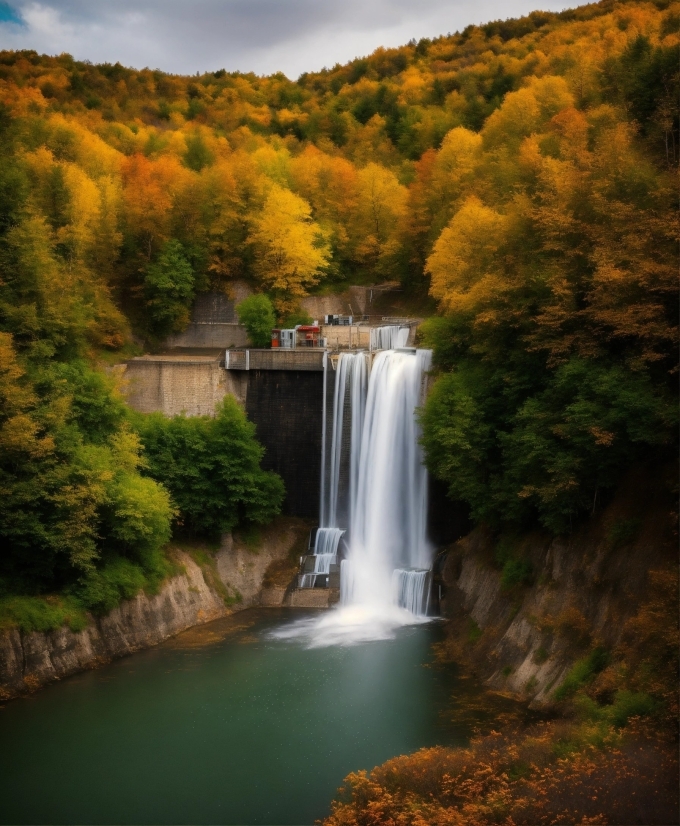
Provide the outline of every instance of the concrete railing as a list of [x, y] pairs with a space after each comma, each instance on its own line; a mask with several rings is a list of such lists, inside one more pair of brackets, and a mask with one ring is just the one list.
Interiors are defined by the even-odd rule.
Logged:
[[225, 360], [225, 369], [230, 370], [312, 371], [323, 371], [324, 350], [319, 348], [303, 349], [294, 350], [280, 349], [232, 349], [226, 351]]

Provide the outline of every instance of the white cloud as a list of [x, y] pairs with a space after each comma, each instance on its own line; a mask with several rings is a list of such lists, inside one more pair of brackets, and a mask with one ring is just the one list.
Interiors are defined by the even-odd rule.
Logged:
[[[422, 0], [417, 4], [410, 0], [333, 0], [143, 0], [54, 0], [48, 3], [16, 1], [12, 3], [26, 25], [0, 24], [0, 48], [12, 49], [29, 48], [48, 55], [69, 52], [79, 59], [88, 59], [94, 62], [117, 62], [136, 67], [146, 66], [186, 74], [222, 68], [266, 74], [281, 70], [291, 77], [371, 53], [378, 46], [397, 46], [413, 38], [431, 37], [462, 29], [468, 24], [525, 14], [534, 9], [536, 0], [477, 0]], [[542, 0], [542, 9], [562, 10], [565, 0]]]

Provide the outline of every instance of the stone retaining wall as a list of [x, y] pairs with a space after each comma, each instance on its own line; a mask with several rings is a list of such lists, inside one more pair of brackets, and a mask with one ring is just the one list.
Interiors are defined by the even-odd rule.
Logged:
[[243, 347], [248, 345], [248, 337], [245, 327], [237, 323], [214, 323], [192, 322], [183, 332], [169, 337], [165, 343], [166, 348], [218, 348]]
[[247, 376], [223, 369], [217, 356], [204, 357], [196, 356], [149, 356], [133, 359], [118, 368], [123, 378], [124, 392], [131, 407], [141, 412], [161, 412], [168, 417], [184, 413], [191, 416], [205, 415], [213, 416], [218, 403], [229, 393], [244, 406], [247, 388]]

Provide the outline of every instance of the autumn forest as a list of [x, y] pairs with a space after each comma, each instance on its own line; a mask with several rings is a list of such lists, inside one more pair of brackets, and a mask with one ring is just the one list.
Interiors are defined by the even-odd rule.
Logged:
[[[680, 5], [664, 0], [604, 0], [559, 13], [539, 12], [385, 50], [296, 79], [220, 71], [188, 77], [24, 52], [0, 52], [0, 621], [32, 630], [84, 626], [88, 612], [103, 613], [142, 587], [153, 589], [174, 570], [162, 547], [177, 530], [211, 537], [240, 525], [265, 524], [279, 512], [284, 492], [280, 477], [259, 467], [263, 452], [241, 408], [227, 400], [213, 421], [168, 420], [129, 411], [108, 366], [161, 345], [167, 336], [185, 329], [197, 294], [226, 292], [237, 280], [268, 296], [281, 325], [304, 318], [299, 301], [307, 295], [341, 292], [350, 285], [398, 281], [415, 315], [428, 316], [418, 332], [423, 346], [433, 348], [436, 382], [421, 415], [428, 468], [476, 523], [497, 532], [539, 530], [566, 537], [601, 506], [631, 468], [663, 465], [677, 449], [677, 173], [680, 149], [677, 91]], [[389, 770], [379, 776], [354, 778], [354, 803], [335, 813], [333, 824], [374, 823], [355, 814], [372, 793], [386, 806]], [[470, 820], [389, 820], [394, 823], [488, 823], [487, 815], [471, 809]], [[185, 489], [200, 478], [206, 496], [190, 498]], [[185, 456], [196, 448], [206, 460], [198, 470]], [[426, 770], [453, 757], [433, 754]]]

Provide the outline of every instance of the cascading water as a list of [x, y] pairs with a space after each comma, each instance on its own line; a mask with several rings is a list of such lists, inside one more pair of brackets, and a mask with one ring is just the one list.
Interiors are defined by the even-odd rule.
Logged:
[[365, 353], [341, 354], [337, 368], [330, 445], [324, 445], [324, 454], [329, 453], [329, 473], [322, 485], [322, 526], [317, 533], [315, 569], [327, 563], [321, 557], [332, 551], [326, 543], [337, 536], [328, 565], [335, 563], [340, 537], [346, 530], [346, 557], [340, 567], [341, 606], [318, 620], [303, 622], [278, 636], [310, 636], [312, 645], [341, 644], [390, 637], [397, 626], [423, 621], [428, 611], [432, 553], [426, 537], [427, 473], [423, 463], [416, 409], [421, 403], [423, 377], [431, 362], [430, 350], [401, 349], [376, 353], [367, 382], [367, 357]]
[[[298, 587], [307, 588], [316, 586], [316, 574], [329, 574], [331, 565], [337, 562], [338, 544], [346, 529], [339, 527], [340, 521], [351, 522], [353, 507], [355, 501], [359, 466], [359, 453], [368, 380], [367, 355], [363, 352], [341, 354], [337, 367], [333, 406], [333, 418], [328, 480], [326, 476], [326, 442], [325, 409], [328, 357], [324, 361], [324, 413], [320, 515], [320, 526], [316, 534], [314, 550], [314, 571], [301, 575]], [[349, 491], [341, 491], [341, 468], [343, 457], [343, 449], [348, 439], [350, 447]], [[345, 409], [348, 393], [351, 414], [349, 433], [344, 432]]]
[[407, 345], [410, 329], [408, 326], [398, 325], [386, 325], [384, 326], [371, 328], [370, 333], [370, 341], [371, 351], [402, 348]]
[[[359, 456], [363, 427], [368, 380], [367, 354], [361, 351], [356, 353], [344, 353], [340, 355], [336, 372], [333, 409], [333, 420], [330, 453], [330, 473], [328, 484], [322, 479], [321, 517], [320, 522], [323, 528], [339, 526], [341, 522], [351, 525], [353, 509], [356, 499], [359, 471]], [[343, 452], [349, 441], [349, 490], [345, 490], [342, 497], [340, 481]], [[349, 433], [345, 433], [345, 408], [348, 400], [351, 413]], [[322, 450], [325, 456], [327, 450], [325, 441]]]
[[[375, 357], [370, 376], [361, 442], [356, 496], [351, 524], [348, 558], [341, 563], [341, 602], [346, 605], [361, 605], [375, 608], [394, 605], [395, 592], [392, 586], [393, 571], [400, 569], [402, 579], [413, 578], [412, 590], [420, 586], [424, 592], [427, 582], [420, 574], [430, 569], [431, 553], [426, 536], [427, 492], [427, 475], [419, 442], [420, 428], [415, 414], [421, 400], [422, 379], [431, 362], [431, 352], [426, 350], [408, 351], [391, 350], [381, 352]], [[397, 604], [413, 612], [414, 607], [422, 614], [425, 600], [411, 600], [407, 606], [399, 597]]]
[[430, 570], [414, 570], [394, 569], [392, 578], [393, 601], [399, 605], [417, 616], [426, 616], [429, 608], [430, 580]]
[[341, 538], [345, 531], [339, 528], [333, 527], [320, 527], [317, 531], [315, 539], [314, 554], [318, 556], [335, 556], [337, 553], [337, 549]]
[[314, 560], [314, 568], [312, 572], [305, 573], [300, 577], [299, 587], [306, 588], [314, 587], [317, 575], [327, 575], [330, 571], [330, 566], [336, 563], [339, 542], [345, 531], [334, 527], [329, 528], [319, 527], [316, 534], [313, 556]]

